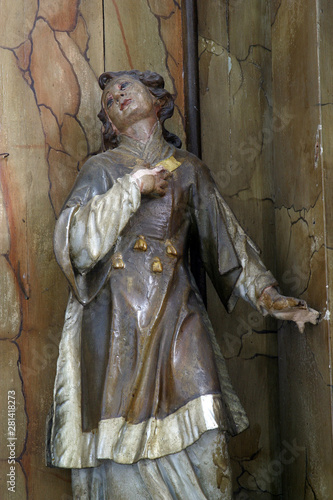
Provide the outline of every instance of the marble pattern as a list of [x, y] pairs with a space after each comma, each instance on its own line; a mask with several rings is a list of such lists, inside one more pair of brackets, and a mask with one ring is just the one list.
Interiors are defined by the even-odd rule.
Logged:
[[[16, 498], [59, 499], [71, 498], [70, 472], [44, 467], [44, 433], [46, 416], [50, 407], [58, 348], [68, 289], [54, 258], [52, 244], [55, 220], [77, 174], [85, 160], [101, 148], [100, 122], [97, 117], [100, 107], [100, 92], [96, 77], [106, 69], [118, 70], [134, 66], [140, 69], [153, 68], [165, 75], [167, 87], [176, 95], [177, 111], [169, 127], [184, 138], [184, 100], [182, 88], [181, 7], [178, 2], [139, 1], [134, 10], [132, 1], [106, 0], [35, 1], [19, 0], [15, 3], [4, 1], [1, 7], [3, 26], [0, 37], [2, 99], [0, 103], [1, 130], [0, 139], [0, 153], [9, 152], [9, 158], [0, 157], [0, 345], [2, 373], [1, 394], [7, 399], [7, 390], [15, 390], [17, 406], [16, 479]], [[13, 498], [7, 489], [5, 481], [8, 468], [5, 440], [1, 440], [0, 452], [0, 498]], [[6, 405], [1, 405], [0, 426], [1, 437], [7, 435]], [[130, 54], [131, 66], [123, 56], [124, 50]], [[120, 34], [117, 44], [112, 43], [112, 34]], [[138, 44], [137, 39], [145, 40], [145, 50]]]

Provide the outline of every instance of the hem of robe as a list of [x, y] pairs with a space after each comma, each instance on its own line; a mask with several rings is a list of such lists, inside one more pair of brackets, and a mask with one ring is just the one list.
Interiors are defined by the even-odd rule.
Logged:
[[223, 424], [221, 395], [207, 394], [194, 399], [163, 419], [150, 418], [142, 422], [135, 424], [128, 423], [123, 417], [101, 420], [99, 423], [97, 443], [97, 459], [109, 459], [122, 464], [131, 464], [143, 459], [155, 459], [182, 451], [199, 439], [204, 432], [218, 428], [226, 430]]
[[194, 443], [207, 431], [216, 429], [227, 430], [222, 418], [223, 412], [221, 395], [208, 394], [194, 399], [163, 419], [150, 418], [143, 422], [136, 424], [130, 424], [122, 417], [104, 420], [100, 421], [98, 430], [83, 432], [78, 429], [79, 421], [71, 422], [76, 428], [72, 435], [70, 428], [60, 428], [55, 438], [55, 443], [51, 443], [51, 466], [65, 468], [86, 468], [99, 466], [102, 460], [112, 460], [120, 464], [133, 464], [142, 459], [154, 460], [170, 454], [178, 453]]

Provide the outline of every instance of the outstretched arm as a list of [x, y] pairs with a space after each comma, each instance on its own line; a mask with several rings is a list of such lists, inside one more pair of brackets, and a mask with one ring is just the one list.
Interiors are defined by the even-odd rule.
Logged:
[[202, 165], [198, 172], [197, 195], [194, 199], [196, 211], [194, 212], [201, 243], [201, 253], [205, 267], [216, 289], [230, 313], [239, 297], [241, 297], [265, 315], [269, 314], [278, 319], [294, 321], [302, 333], [306, 322], [317, 324], [320, 313], [308, 307], [305, 301], [281, 295], [277, 290], [278, 284], [274, 277], [266, 268], [260, 258], [258, 250], [242, 228], [217, 189], [206, 166]]
[[277, 319], [294, 321], [297, 325], [300, 332], [304, 333], [305, 323], [309, 322], [316, 325], [318, 322], [320, 313], [314, 309], [310, 308], [304, 300], [288, 297], [281, 295], [275, 287], [271, 286], [264, 290], [258, 300], [258, 305], [263, 314], [265, 315], [269, 314]]

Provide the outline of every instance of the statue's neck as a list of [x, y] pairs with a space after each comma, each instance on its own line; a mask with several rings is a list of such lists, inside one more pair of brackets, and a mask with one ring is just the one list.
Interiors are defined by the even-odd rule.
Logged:
[[162, 126], [158, 120], [154, 125], [146, 142], [141, 141], [123, 134], [119, 135], [120, 143], [117, 149], [123, 153], [132, 154], [144, 160], [153, 166], [160, 161], [169, 157], [173, 154], [175, 148], [165, 141], [162, 134]]
[[126, 129], [121, 135], [125, 136], [145, 144], [147, 143], [157, 127], [158, 121], [156, 117], [146, 118], [137, 122], [131, 126]]

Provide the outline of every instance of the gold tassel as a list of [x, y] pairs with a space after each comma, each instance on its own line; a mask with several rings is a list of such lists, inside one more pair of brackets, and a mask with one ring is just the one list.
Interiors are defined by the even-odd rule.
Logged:
[[164, 270], [163, 269], [162, 263], [159, 257], [154, 257], [152, 265], [152, 271], [156, 273], [160, 273]]
[[144, 253], [147, 249], [147, 244], [143, 235], [139, 235], [138, 238], [135, 243], [134, 248], [136, 250], [143, 251]]
[[112, 265], [114, 269], [121, 269], [125, 268], [125, 267], [121, 253], [117, 252], [112, 257]]
[[166, 249], [166, 253], [171, 256], [177, 256], [177, 251], [175, 247], [172, 244], [170, 240], [166, 240], [165, 244], [167, 245]]

